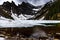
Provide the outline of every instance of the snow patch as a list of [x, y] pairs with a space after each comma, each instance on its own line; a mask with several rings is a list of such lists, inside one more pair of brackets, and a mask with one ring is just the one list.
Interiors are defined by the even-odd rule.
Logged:
[[35, 16], [33, 15], [24, 15], [27, 19], [32, 18]]
[[[12, 16], [14, 20], [9, 19], [11, 20], [5, 20], [6, 19], [2, 17], [0, 18], [5, 19], [3, 20], [0, 19], [0, 27], [32, 27], [36, 25], [45, 26], [46, 26], [45, 23], [60, 23], [60, 21], [56, 20], [42, 20], [44, 17], [41, 18], [41, 20], [22, 20], [16, 16], [11, 12], [12, 13], [11, 18]], [[23, 16], [23, 15], [22, 14], [22, 16]]]
[[5, 38], [1, 37], [0, 36], [0, 40], [5, 40]]
[[20, 20], [26, 20], [27, 18], [22, 15], [24, 14], [20, 14], [19, 17]]

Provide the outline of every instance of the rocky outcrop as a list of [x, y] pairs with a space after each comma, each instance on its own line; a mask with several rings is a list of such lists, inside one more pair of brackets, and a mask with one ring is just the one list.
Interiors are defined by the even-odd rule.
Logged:
[[[38, 18], [38, 17], [41, 18], [43, 15], [46, 14], [47, 11], [48, 9], [51, 5], [50, 5], [50, 2], [47, 3], [47, 4], [43, 5], [43, 7], [42, 6], [38, 6], [38, 7], [34, 6], [32, 4], [26, 3], [25, 2], [22, 2], [22, 4], [19, 4], [18, 6], [17, 5], [15, 5], [15, 3], [13, 1], [11, 3], [7, 1], [7, 2], [4, 2], [3, 5], [2, 4], [0, 8], [1, 8], [1, 10], [6, 13], [2, 13], [2, 12], [0, 12], [1, 16], [3, 16], [7, 18], [11, 17], [10, 19], [13, 18], [11, 17], [11, 9], [13, 13], [18, 15], [17, 16], [19, 16], [20, 14], [23, 14], [23, 15], [34, 15], [34, 18], [30, 18], [30, 19], [35, 19]], [[39, 9], [38, 11], [36, 11], [32, 9]], [[40, 9], [42, 9], [40, 10]], [[3, 15], [3, 14], [5, 14]], [[35, 17], [35, 16], [37, 16]], [[39, 8], [40, 8], [40, 9]], [[1, 13], [2, 13], [2, 14]], [[7, 15], [6, 15], [7, 14]], [[6, 16], [7, 16], [7, 17]], [[41, 17], [40, 16], [41, 16]]]
[[[9, 18], [9, 14], [11, 18], [11, 9], [14, 14], [20, 15], [20, 14], [34, 15], [34, 13], [33, 11], [32, 8], [34, 8], [35, 7], [28, 3], [22, 2], [22, 4], [21, 5], [18, 5], [19, 6], [15, 5], [15, 3], [13, 1], [11, 3], [7, 1], [7, 2], [4, 2], [3, 5], [1, 5], [1, 7], [0, 7], [2, 11], [0, 12], [1, 16], [4, 16], [5, 17], [5, 16], [8, 16], [7, 18]], [[7, 13], [4, 15], [4, 13], [1, 12], [4, 12]], [[8, 14], [8, 15], [5, 15]], [[2, 14], [1, 13], [2, 13]]]

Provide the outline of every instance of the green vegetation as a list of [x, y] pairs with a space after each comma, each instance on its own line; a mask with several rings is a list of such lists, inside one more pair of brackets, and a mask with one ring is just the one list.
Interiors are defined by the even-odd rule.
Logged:
[[58, 18], [57, 14], [60, 13], [60, 0], [57, 1], [53, 3], [53, 4], [49, 9], [49, 11], [47, 15], [48, 15], [46, 19], [50, 19], [50, 21], [53, 16], [53, 19], [51, 20], [58, 20], [57, 16]]

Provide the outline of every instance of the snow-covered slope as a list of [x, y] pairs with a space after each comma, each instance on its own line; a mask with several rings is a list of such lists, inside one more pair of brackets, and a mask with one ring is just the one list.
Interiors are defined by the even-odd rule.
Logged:
[[31, 27], [35, 25], [39, 25], [46, 26], [45, 23], [60, 23], [60, 21], [54, 20], [20, 20], [20, 18], [19, 18], [12, 13], [12, 15], [11, 16], [15, 19], [13, 20], [9, 19], [11, 20], [5, 20], [7, 19], [4, 20], [0, 19], [0, 27]]
[[[0, 27], [32, 27], [36, 25], [45, 26], [49, 26], [44, 24], [47, 23], [60, 23], [60, 21], [54, 20], [42, 20], [44, 19], [44, 15], [40, 20], [27, 20], [27, 17], [25, 17], [21, 14], [20, 16], [19, 14], [19, 18], [16, 14], [15, 16], [15, 12], [14, 14], [12, 10], [11, 11], [12, 16], [11, 14], [11, 16], [14, 20], [2, 17], [1, 15], [0, 20]], [[26, 16], [26, 15], [25, 14], [25, 16]], [[28, 15], [28, 17], [29, 17], [29, 16]]]
[[[17, 15], [18, 13], [13, 13], [12, 9], [10, 11], [11, 11], [11, 13], [12, 14], [11, 17], [15, 20], [9, 19], [2, 16], [0, 17], [0, 27], [31, 27], [36, 25], [40, 25], [40, 26], [50, 26], [50, 25], [45, 25], [46, 23], [60, 23], [60, 21], [57, 20], [43, 20], [45, 16], [42, 17], [41, 19], [38, 20], [26, 20], [30, 18], [32, 18], [35, 17], [35, 15], [28, 15], [24, 13], [23, 15], [22, 13], [20, 15]], [[38, 1], [37, 0], [31, 0], [32, 1], [28, 0], [23, 2], [27, 2], [35, 6], [41, 6], [42, 5], [43, 8], [44, 4], [45, 4], [50, 1], [50, 0], [47, 1], [47, 0], [44, 1], [44, 0], [38, 0]], [[36, 11], [36, 12], [42, 9], [41, 8], [38, 8], [36, 9], [34, 8], [34, 9], [31, 8], [33, 11]], [[16, 3], [17, 2], [19, 3], [17, 0], [16, 1], [15, 0], [13, 0]], [[25, 9], [26, 6], [24, 8], [21, 8], [21, 9]], [[24, 10], [22, 12], [27, 12]], [[14, 10], [14, 7], [13, 10], [16, 12], [16, 10]], [[17, 6], [14, 6], [16, 8]], [[30, 14], [29, 12], [28, 14]], [[30, 8], [30, 6], [29, 7]], [[35, 2], [36, 2], [36, 3]], [[12, 8], [12, 7], [11, 8]], [[30, 11], [30, 10], [29, 10]]]

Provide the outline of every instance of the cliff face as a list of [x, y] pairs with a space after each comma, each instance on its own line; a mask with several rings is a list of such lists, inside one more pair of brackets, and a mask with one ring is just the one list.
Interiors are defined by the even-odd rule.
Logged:
[[[0, 5], [0, 10], [1, 8], [0, 15], [5, 17], [8, 18], [11, 17], [11, 9], [13, 13], [16, 14], [17, 14], [18, 17], [20, 14], [27, 15], [35, 15], [33, 10], [31, 9], [36, 8], [34, 6], [28, 3], [22, 2], [22, 4], [17, 6], [18, 5], [14, 5], [16, 4], [12, 1], [11, 3], [7, 1], [8, 2], [4, 2], [3, 5]], [[4, 12], [4, 13], [3, 14], [3, 12]], [[1, 15], [1, 13], [2, 13], [2, 14]], [[4, 14], [5, 14], [5, 15], [4, 16]], [[6, 16], [7, 16], [8, 17], [6, 17]], [[10, 18], [10, 19], [11, 19], [12, 18]]]
[[[21, 15], [22, 14], [25, 18], [26, 16], [24, 15], [28, 15], [29, 18], [27, 19], [39, 19], [43, 16], [45, 16], [52, 13], [49, 12], [50, 8], [51, 8], [53, 7], [51, 7], [53, 3], [52, 2], [52, 1], [49, 2], [44, 5], [38, 6], [33, 6], [33, 5], [28, 3], [22, 2], [22, 4], [17, 5], [19, 6], [15, 5], [16, 4], [12, 1], [11, 3], [7, 1], [8, 2], [4, 2], [3, 5], [0, 6], [1, 12], [0, 10], [0, 15], [7, 18], [12, 19], [13, 19], [11, 16], [11, 9], [13, 13], [17, 15], [18, 18], [20, 14]], [[45, 19], [47, 19], [46, 17]], [[54, 9], [52, 9], [52, 10], [53, 10]], [[4, 13], [3, 14], [3, 12], [4, 12]], [[29, 15], [30, 15], [30, 16], [29, 17]], [[31, 17], [32, 16], [34, 17]]]
[[[11, 17], [11, 9], [14, 14], [17, 14], [18, 17], [20, 14], [23, 14], [24, 15], [24, 17], [27, 17], [25, 15], [32, 15], [30, 17], [33, 16], [32, 18], [28, 18], [28, 19], [40, 19], [41, 17], [45, 16], [45, 19], [48, 20], [48, 19], [56, 19], [56, 17], [57, 16], [56, 13], [59, 13], [60, 12], [60, 8], [59, 8], [60, 7], [60, 1], [58, 0], [59, 1], [53, 2], [51, 1], [45, 4], [45, 5], [41, 5], [41, 6], [34, 6], [32, 4], [26, 3], [25, 2], [22, 2], [22, 4], [20, 4], [17, 6], [17, 5], [15, 5], [15, 3], [13, 1], [11, 3], [7, 1], [7, 2], [5, 2], [2, 5], [0, 5], [0, 8], [1, 10], [0, 10], [0, 16], [2, 16], [10, 19], [14, 19]], [[33, 15], [34, 15], [34, 16]], [[47, 15], [47, 16], [46, 16]], [[55, 17], [55, 18], [54, 17]], [[59, 19], [59, 18], [58, 19]]]

